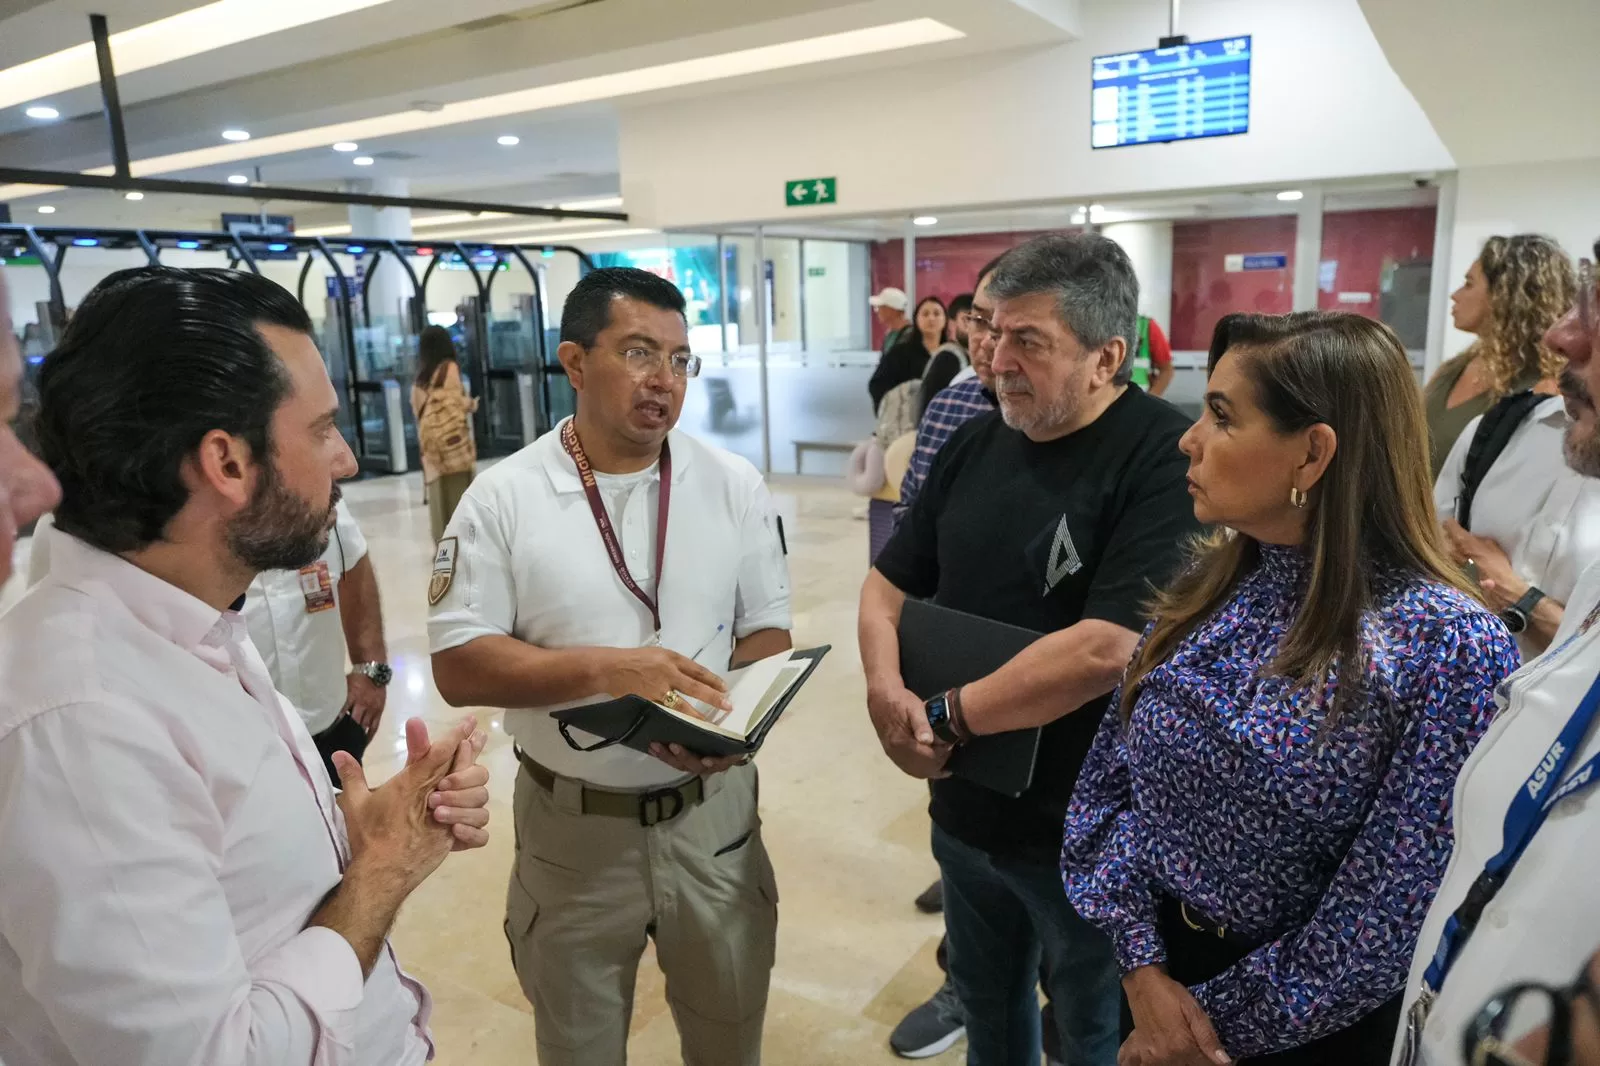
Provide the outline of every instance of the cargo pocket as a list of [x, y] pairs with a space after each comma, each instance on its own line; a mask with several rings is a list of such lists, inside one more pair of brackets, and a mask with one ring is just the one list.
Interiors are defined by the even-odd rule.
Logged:
[[539, 904], [523, 885], [520, 870], [514, 865], [509, 882], [506, 916], [503, 927], [510, 952], [512, 965], [521, 981], [522, 977], [520, 958], [525, 958], [529, 942], [539, 914]]

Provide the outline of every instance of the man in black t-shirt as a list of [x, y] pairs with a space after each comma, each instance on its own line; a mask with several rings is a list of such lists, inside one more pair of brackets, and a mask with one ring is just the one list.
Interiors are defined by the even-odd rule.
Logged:
[[[867, 578], [861, 597], [859, 632], [872, 720], [886, 753], [907, 774], [932, 779], [933, 846], [944, 884], [950, 973], [966, 1013], [971, 1066], [1038, 1061], [1040, 1036], [1035, 990], [1042, 956], [1066, 1061], [1076, 1066], [1113, 1066], [1119, 1042], [1117, 975], [1110, 942], [1072, 910], [1061, 888], [1058, 869], [1062, 820], [1078, 771], [1145, 622], [1145, 604], [1181, 563], [1184, 541], [1198, 529], [1186, 485], [1187, 461], [1176, 446], [1188, 422], [1174, 407], [1141, 391], [1119, 374], [1137, 321], [1137, 280], [1122, 248], [1095, 233], [1038, 237], [1004, 256], [989, 283], [998, 340], [993, 365], [1001, 411], [967, 422], [936, 456], [927, 483]], [[946, 696], [934, 715], [906, 688], [899, 671], [897, 621], [907, 595], [1048, 634], [996, 672]], [[969, 737], [1043, 726], [1035, 783], [1017, 799], [944, 774], [953, 744]]]

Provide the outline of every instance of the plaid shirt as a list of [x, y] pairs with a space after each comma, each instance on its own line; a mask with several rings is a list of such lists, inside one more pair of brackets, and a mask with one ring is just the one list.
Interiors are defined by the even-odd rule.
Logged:
[[899, 501], [895, 506], [894, 515], [897, 522], [910, 507], [919, 493], [930, 471], [934, 457], [960, 426], [978, 416], [996, 410], [995, 400], [975, 375], [950, 385], [940, 392], [930, 401], [920, 420], [914, 451], [900, 487]]

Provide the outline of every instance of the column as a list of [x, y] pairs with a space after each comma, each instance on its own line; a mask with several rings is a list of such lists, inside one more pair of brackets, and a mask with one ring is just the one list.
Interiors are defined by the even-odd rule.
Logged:
[[1292, 309], [1296, 311], [1317, 309], [1318, 303], [1323, 222], [1324, 193], [1320, 188], [1306, 188], [1298, 206]]
[[[380, 321], [403, 323], [402, 329], [409, 333], [411, 324], [404, 322], [406, 303], [415, 293], [402, 267], [389, 255], [384, 255], [375, 266], [369, 292], [369, 304], [374, 326]], [[410, 208], [351, 205], [348, 210], [353, 238], [410, 240], [412, 236]], [[352, 181], [347, 184], [349, 191], [397, 197], [409, 197], [409, 182], [402, 178], [377, 178]]]

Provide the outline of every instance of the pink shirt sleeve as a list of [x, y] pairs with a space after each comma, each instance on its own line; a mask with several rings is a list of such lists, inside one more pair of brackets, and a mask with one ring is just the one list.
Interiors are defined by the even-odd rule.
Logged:
[[[0, 860], [6, 887], [0, 894], [0, 938], [18, 953], [23, 995], [40, 1005], [75, 1062], [129, 1066], [240, 1066], [271, 1063], [289, 1066], [336, 1066], [350, 1058], [364, 977], [353, 949], [336, 932], [304, 926], [307, 914], [280, 915], [289, 937], [247, 959], [218, 875], [224, 843], [222, 817], [198, 770], [183, 760], [171, 736], [138, 708], [108, 697], [39, 713], [0, 740]], [[271, 870], [263, 870], [264, 891], [270, 891]]]

